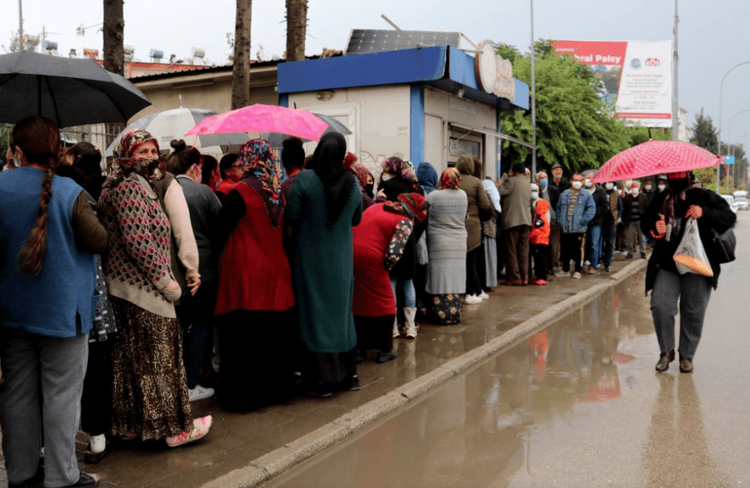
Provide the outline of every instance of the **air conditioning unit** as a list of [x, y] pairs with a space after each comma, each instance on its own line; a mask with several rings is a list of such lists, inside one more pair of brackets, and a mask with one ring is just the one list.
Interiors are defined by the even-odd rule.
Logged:
[[124, 61], [127, 62], [132, 62], [134, 59], [134, 55], [135, 47], [131, 45], [124, 45], [123, 47], [124, 57]]

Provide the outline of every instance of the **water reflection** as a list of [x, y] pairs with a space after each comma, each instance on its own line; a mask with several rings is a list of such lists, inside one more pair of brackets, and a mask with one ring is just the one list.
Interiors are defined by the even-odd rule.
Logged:
[[[459, 376], [399, 415], [316, 460], [305, 468], [276, 482], [271, 486], [343, 486], [383, 487], [513, 486], [519, 483], [519, 473], [533, 484], [529, 453], [535, 440], [534, 432], [541, 431], [558, 419], [568, 419], [576, 415], [575, 405], [607, 402], [622, 397], [624, 389], [635, 385], [629, 366], [637, 357], [636, 337], [647, 332], [641, 322], [649, 322], [649, 334], [653, 333], [641, 279], [620, 284], [580, 309], [500, 355], [490, 358], [469, 374]], [[427, 355], [415, 354], [413, 343], [399, 342], [399, 359], [408, 366], [408, 375], [417, 375], [419, 361], [452, 358], [473, 347], [469, 342], [476, 340], [464, 326], [445, 328], [428, 346]]]

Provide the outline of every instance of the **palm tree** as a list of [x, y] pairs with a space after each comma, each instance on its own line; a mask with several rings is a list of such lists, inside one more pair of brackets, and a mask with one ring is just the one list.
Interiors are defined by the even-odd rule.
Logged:
[[252, 0], [236, 0], [236, 17], [234, 51], [233, 64], [232, 99], [232, 109], [236, 109], [249, 105], [250, 99], [250, 58], [251, 22]]
[[299, 61], [305, 59], [305, 47], [307, 19], [308, 0], [286, 0], [287, 20], [287, 40], [286, 53], [285, 57], [286, 61]]

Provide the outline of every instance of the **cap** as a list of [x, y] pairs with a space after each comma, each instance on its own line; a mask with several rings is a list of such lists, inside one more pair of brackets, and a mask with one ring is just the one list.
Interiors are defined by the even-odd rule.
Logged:
[[596, 170], [590, 169], [589, 170], [585, 170], [581, 173], [584, 177], [588, 177], [593, 176], [596, 172]]
[[668, 180], [668, 178], [666, 174], [660, 174], [659, 176], [658, 174], [657, 180]]
[[537, 184], [533, 183], [530, 186], [532, 191], [537, 191], [539, 190], [539, 186]]
[[558, 164], [554, 164], [551, 168], [551, 170], [553, 170], [559, 168], [563, 168], [562, 165]]

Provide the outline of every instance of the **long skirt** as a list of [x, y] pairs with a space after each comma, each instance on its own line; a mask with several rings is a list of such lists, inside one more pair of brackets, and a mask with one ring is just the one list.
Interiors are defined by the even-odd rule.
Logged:
[[371, 349], [376, 349], [380, 351], [392, 351], [393, 338], [392, 334], [395, 314], [383, 316], [373, 317], [354, 316], [354, 320], [357, 337], [357, 348], [363, 351]]
[[496, 239], [492, 237], [483, 236], [484, 246], [486, 275], [485, 282], [482, 283], [483, 287], [490, 288], [497, 286], [498, 281], [497, 268], [498, 270], [497, 261], [498, 258], [497, 253], [497, 246]]
[[299, 332], [293, 329], [293, 311], [248, 311], [242, 310], [231, 312], [218, 317], [219, 336], [222, 348], [220, 382], [218, 394], [219, 403], [224, 409], [232, 411], [247, 411], [283, 401], [292, 394], [294, 367], [293, 358], [298, 355], [296, 338]]
[[175, 435], [190, 429], [193, 422], [189, 400], [185, 370], [183, 362], [179, 325], [177, 319], [167, 318], [153, 314], [123, 299], [110, 297], [118, 326], [118, 333], [112, 336], [112, 423], [110, 430], [112, 435], [138, 434], [142, 440], [156, 440]]
[[429, 305], [429, 309], [428, 314], [432, 323], [439, 325], [452, 325], [461, 322], [462, 302], [462, 296], [459, 294], [441, 294], [439, 295], [432, 295]]

